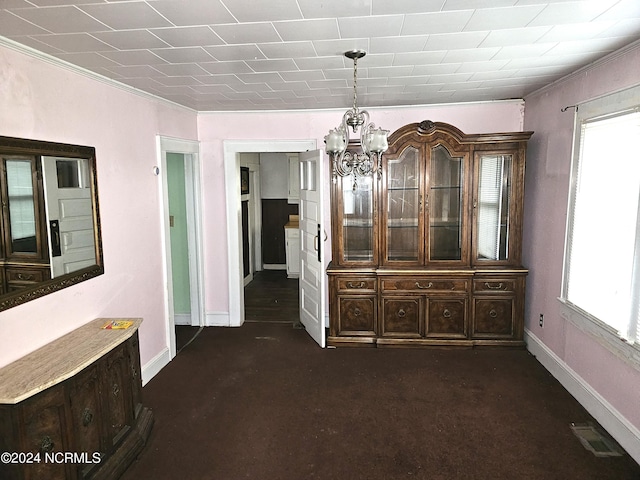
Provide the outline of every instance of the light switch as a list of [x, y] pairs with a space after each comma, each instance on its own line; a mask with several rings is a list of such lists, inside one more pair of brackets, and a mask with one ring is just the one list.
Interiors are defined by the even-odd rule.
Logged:
[[170, 227], [174, 227], [174, 216], [172, 215], [169, 216], [169, 221]]

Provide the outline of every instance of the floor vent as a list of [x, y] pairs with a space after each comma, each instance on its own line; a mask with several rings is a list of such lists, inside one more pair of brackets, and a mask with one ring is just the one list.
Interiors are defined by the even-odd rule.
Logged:
[[625, 453], [622, 448], [600, 427], [591, 422], [587, 423], [572, 423], [571, 428], [573, 432], [577, 437], [585, 448], [596, 456], [601, 457], [621, 456]]

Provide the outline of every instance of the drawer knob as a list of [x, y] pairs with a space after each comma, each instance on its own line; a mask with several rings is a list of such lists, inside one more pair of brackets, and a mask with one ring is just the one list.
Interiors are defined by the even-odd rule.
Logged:
[[116, 397], [118, 396], [120, 392], [120, 388], [118, 384], [116, 383], [115, 382], [112, 386], [112, 392], [114, 397]]
[[93, 419], [93, 415], [91, 411], [87, 408], [83, 411], [82, 416], [82, 423], [84, 427], [86, 427], [91, 423]]
[[496, 318], [498, 315], [496, 311], [497, 310], [492, 309], [491, 311], [490, 309], [489, 316], [492, 318]]
[[361, 314], [361, 310], [359, 308], [355, 308], [354, 311], [354, 315], [356, 316], [360, 316]]
[[348, 288], [355, 289], [364, 288], [365, 286], [365, 282], [360, 282], [356, 284], [351, 282], [348, 282], [347, 285]]
[[443, 312], [443, 317], [446, 318], [450, 318], [451, 316], [451, 312], [447, 309], [446, 308]]
[[397, 313], [397, 316], [401, 318], [405, 317], [406, 315], [406, 313], [404, 309], [400, 309]]
[[420, 289], [428, 289], [432, 287], [434, 283], [430, 282], [426, 285], [421, 285], [420, 282], [415, 282], [415, 286]]
[[501, 282], [497, 284], [492, 284], [488, 282], [485, 282], [484, 284], [485, 288], [493, 290], [499, 290], [503, 289], [503, 283]]
[[35, 275], [31, 274], [18, 273], [17, 276], [19, 280], [28, 281], [29, 281], [33, 280], [34, 276]]
[[51, 437], [47, 435], [43, 437], [41, 441], [40, 446], [41, 451], [47, 452], [51, 452], [52, 451], [54, 447], [54, 443], [51, 438]]

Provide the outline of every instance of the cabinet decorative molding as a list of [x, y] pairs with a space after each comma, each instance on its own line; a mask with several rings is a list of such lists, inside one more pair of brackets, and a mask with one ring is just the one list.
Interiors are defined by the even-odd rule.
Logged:
[[[330, 304], [330, 324], [329, 345], [372, 346], [482, 345], [523, 346], [525, 280], [528, 272], [521, 264], [524, 175], [526, 145], [533, 132], [466, 134], [450, 124], [427, 120], [402, 127], [389, 136], [389, 148], [383, 156], [381, 169], [377, 174], [354, 181], [354, 177], [334, 178], [331, 191], [332, 261], [328, 268]], [[360, 147], [353, 142], [348, 148], [355, 150]]]
[[[93, 480], [118, 478], [135, 459], [145, 445], [153, 424], [153, 413], [141, 403], [142, 390], [138, 332], [141, 319], [115, 319], [134, 321], [128, 329], [112, 330], [100, 328], [110, 319], [97, 319], [18, 360], [0, 369], [0, 451], [23, 455], [15, 461], [0, 462], [0, 478], [10, 480], [45, 479], [89, 479]], [[64, 455], [74, 455], [69, 460]]]

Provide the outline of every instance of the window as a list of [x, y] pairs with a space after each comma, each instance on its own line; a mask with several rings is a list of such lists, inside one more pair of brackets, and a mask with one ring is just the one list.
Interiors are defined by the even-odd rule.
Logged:
[[640, 88], [636, 88], [580, 106], [577, 110], [565, 258], [562, 300], [567, 304], [628, 343], [640, 342]]

